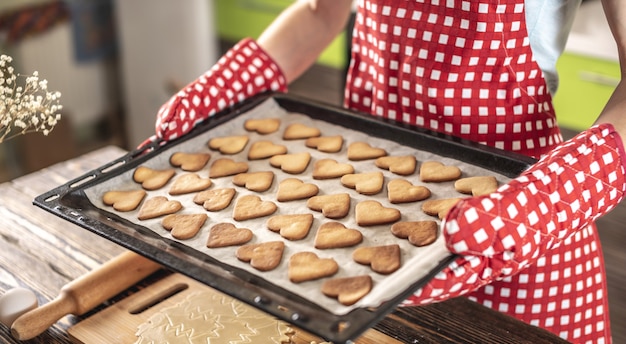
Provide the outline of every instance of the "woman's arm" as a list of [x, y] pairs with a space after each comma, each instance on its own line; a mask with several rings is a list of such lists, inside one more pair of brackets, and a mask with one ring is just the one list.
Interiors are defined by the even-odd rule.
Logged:
[[602, 0], [603, 5], [606, 16], [617, 45], [619, 58], [621, 69], [621, 80], [599, 117], [596, 123], [611, 123], [622, 137], [626, 138], [626, 1], [620, 0]]
[[350, 15], [352, 0], [308, 0], [306, 1], [297, 1], [278, 16], [276, 20], [262, 33], [257, 42], [281, 69], [288, 83], [294, 80], [298, 77], [313, 64], [319, 55], [345, 27]]

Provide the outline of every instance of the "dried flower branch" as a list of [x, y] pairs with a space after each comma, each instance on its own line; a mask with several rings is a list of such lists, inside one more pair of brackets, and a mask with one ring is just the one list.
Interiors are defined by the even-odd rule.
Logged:
[[[20, 135], [32, 132], [41, 132], [45, 135], [49, 134], [60, 119], [59, 111], [63, 108], [60, 104], [60, 92], [50, 92], [47, 88], [47, 80], [39, 78], [38, 72], [34, 72], [31, 76], [24, 76], [15, 73], [12, 64], [12, 57], [5, 55], [0, 55], [0, 143]], [[17, 83], [20, 79], [24, 79], [23, 85]]]

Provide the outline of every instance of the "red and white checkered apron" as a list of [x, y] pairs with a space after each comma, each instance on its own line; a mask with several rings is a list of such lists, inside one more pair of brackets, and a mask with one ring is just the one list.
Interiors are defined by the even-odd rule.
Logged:
[[[353, 35], [353, 49], [344, 104], [352, 109], [420, 126], [503, 149], [537, 157], [544, 155], [562, 141], [556, 122], [550, 96], [540, 68], [534, 60], [527, 35], [523, 0], [424, 0], [410, 1], [388, 0], [375, 1], [360, 0]], [[534, 264], [523, 269], [516, 275], [491, 283], [470, 294], [471, 299], [534, 325], [545, 328], [572, 342], [607, 343], [611, 342], [603, 256], [595, 227], [591, 224], [552, 249]], [[445, 298], [435, 284], [408, 300], [407, 304], [419, 304]]]

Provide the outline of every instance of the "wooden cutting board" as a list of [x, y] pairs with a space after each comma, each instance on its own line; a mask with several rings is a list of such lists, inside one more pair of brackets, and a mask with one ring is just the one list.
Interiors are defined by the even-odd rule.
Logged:
[[[218, 292], [203, 284], [183, 275], [174, 273], [107, 307], [79, 322], [68, 330], [68, 334], [74, 343], [87, 344], [122, 344], [134, 343], [137, 339], [136, 334], [140, 325], [146, 323], [150, 317], [166, 308], [178, 305], [195, 292], [204, 291]], [[400, 342], [375, 330], [370, 329], [354, 342], [358, 344], [396, 343]], [[293, 339], [295, 344], [308, 344], [312, 341], [322, 342], [323, 340], [300, 329], [295, 329], [296, 333]], [[164, 295], [172, 295], [164, 299]]]

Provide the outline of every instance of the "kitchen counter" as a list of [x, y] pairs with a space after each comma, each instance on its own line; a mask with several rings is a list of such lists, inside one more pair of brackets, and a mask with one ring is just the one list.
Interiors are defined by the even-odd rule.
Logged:
[[[119, 246], [34, 206], [32, 202], [35, 197], [125, 154], [120, 148], [109, 146], [0, 185], [0, 278], [0, 294], [18, 286], [31, 289], [36, 293], [40, 305], [48, 303], [57, 296], [64, 285], [126, 251]], [[370, 331], [393, 338], [402, 343], [563, 343], [566, 342], [546, 331], [526, 324], [463, 298], [459, 298], [440, 303], [421, 307], [401, 307], [386, 317]], [[41, 335], [28, 343], [72, 343], [67, 330], [112, 304], [141, 289], [152, 281], [154, 277], [149, 277], [102, 305], [82, 316], [67, 315]], [[0, 343], [17, 343], [6, 326], [0, 325]], [[361, 337], [355, 343], [370, 343]]]

